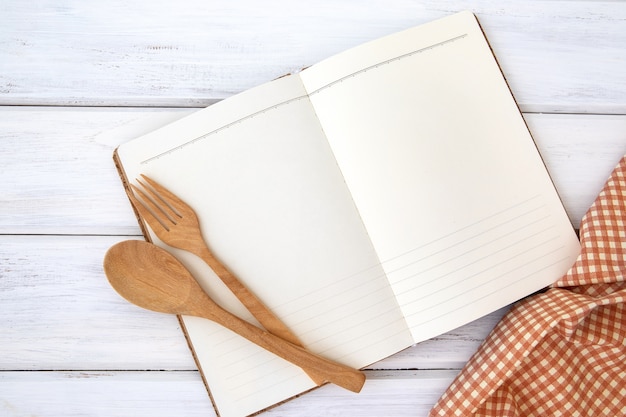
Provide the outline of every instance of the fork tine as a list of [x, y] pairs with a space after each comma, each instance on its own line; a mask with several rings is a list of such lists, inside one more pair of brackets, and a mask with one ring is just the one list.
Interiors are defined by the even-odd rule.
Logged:
[[147, 199], [146, 201], [147, 203], [149, 199], [149, 203], [153, 209], [154, 208], [158, 209], [171, 223], [176, 224], [176, 218], [182, 218], [182, 216], [172, 209], [171, 205], [165, 199], [159, 192], [150, 185], [144, 184], [140, 179], [136, 179], [137, 183], [141, 186], [141, 190], [142, 196]]
[[140, 176], [151, 186], [155, 193], [162, 202], [167, 205], [172, 212], [179, 217], [182, 217], [182, 214], [177, 210], [176, 206], [180, 207], [184, 207], [187, 205], [183, 201], [170, 191], [166, 188], [154, 180], [143, 174]]
[[142, 218], [154, 229], [157, 223], [161, 225], [166, 231], [169, 231], [169, 227], [167, 225], [156, 213], [143, 199], [138, 198], [135, 194], [143, 195], [147, 202], [148, 200], [142, 190], [137, 187], [133, 184], [130, 185], [133, 191], [128, 193], [131, 202], [136, 209], [139, 213]]

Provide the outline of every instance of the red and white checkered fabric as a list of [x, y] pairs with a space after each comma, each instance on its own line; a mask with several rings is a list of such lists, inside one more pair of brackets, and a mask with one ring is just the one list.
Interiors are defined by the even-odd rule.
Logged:
[[514, 305], [498, 324], [430, 412], [430, 416], [490, 416], [499, 417], [542, 416], [626, 416], [626, 155], [615, 169], [598, 197], [581, 222], [580, 233], [582, 249], [578, 259], [565, 276], [545, 292], [531, 296]]

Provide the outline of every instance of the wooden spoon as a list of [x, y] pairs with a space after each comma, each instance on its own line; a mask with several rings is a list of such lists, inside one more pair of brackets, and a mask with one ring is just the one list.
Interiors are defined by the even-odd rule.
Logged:
[[354, 392], [359, 392], [365, 381], [365, 375], [357, 370], [321, 357], [265, 331], [243, 320], [220, 307], [205, 293], [190, 273], [173, 255], [153, 244], [137, 240], [129, 240], [118, 243], [110, 248], [105, 255], [104, 266], [105, 273], [111, 285], [122, 297], [136, 305], [149, 310], [165, 313], [202, 317], [216, 322], [256, 344], [301, 368], [314, 370], [317, 374], [325, 376], [326, 380]]

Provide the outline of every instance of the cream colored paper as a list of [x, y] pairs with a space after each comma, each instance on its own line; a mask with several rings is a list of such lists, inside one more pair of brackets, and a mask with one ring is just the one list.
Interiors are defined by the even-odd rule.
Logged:
[[395, 43], [378, 41], [326, 60], [301, 75], [352, 196], [417, 342], [429, 338], [487, 314], [551, 283], [571, 265], [579, 244], [528, 131], [485, 39], [473, 15], [466, 12], [449, 17], [445, 26], [436, 22], [395, 35]]
[[[326, 357], [360, 368], [409, 346], [412, 341], [404, 319], [303, 88], [298, 77], [288, 77], [254, 89], [120, 147], [118, 153], [129, 180], [143, 173], [159, 181], [196, 209], [206, 238], [215, 254], [299, 336], [307, 348]], [[246, 415], [314, 387], [310, 379], [298, 368], [208, 321], [194, 318], [183, 318], [197, 357], [221, 416]], [[249, 320], [254, 320], [204, 264], [192, 255], [172, 250], [203, 283], [204, 288], [226, 308]]]
[[[463, 13], [355, 48], [303, 71], [247, 91], [119, 147], [118, 155], [129, 181], [144, 172], [172, 190], [196, 210], [212, 251], [315, 352], [360, 369], [415, 343], [458, 326], [520, 298], [556, 280], [569, 266], [579, 251], [577, 241], [526, 128], [472, 13]], [[221, 417], [244, 416], [314, 387], [303, 371], [204, 319], [185, 317], [184, 324]], [[172, 250], [192, 271], [209, 294], [228, 309], [253, 322], [253, 318], [196, 257], [178, 250]]]

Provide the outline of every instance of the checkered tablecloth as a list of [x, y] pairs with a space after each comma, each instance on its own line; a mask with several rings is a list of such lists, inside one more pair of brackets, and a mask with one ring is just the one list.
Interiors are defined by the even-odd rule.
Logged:
[[527, 298], [515, 304], [497, 325], [431, 411], [430, 416], [492, 416], [496, 417], [541, 416], [626, 416], [626, 278], [626, 155], [615, 169], [599, 195], [583, 219], [580, 227], [581, 253], [569, 272], [546, 291]]

